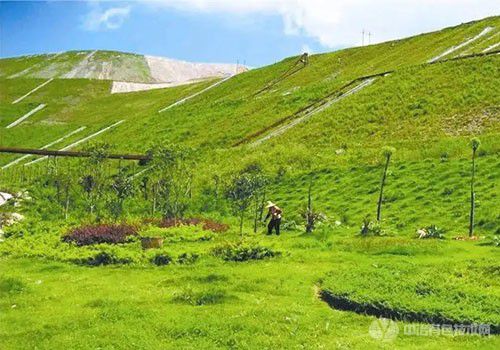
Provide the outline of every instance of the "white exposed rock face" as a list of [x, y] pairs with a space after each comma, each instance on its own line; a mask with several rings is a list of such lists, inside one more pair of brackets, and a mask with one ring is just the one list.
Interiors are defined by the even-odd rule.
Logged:
[[6, 227], [11, 226], [20, 221], [24, 220], [24, 215], [17, 213], [13, 212], [15, 213], [10, 213], [2, 214], [2, 217], [0, 217], [0, 227]]
[[[90, 51], [68, 52], [45, 55], [46, 59], [13, 74], [8, 78], [42, 78], [51, 80], [55, 78], [61, 79], [86, 79], [109, 80], [113, 81], [111, 93], [129, 92], [165, 88], [186, 84], [208, 79], [224, 77], [237, 74], [248, 70], [245, 66], [233, 64], [205, 63], [196, 63], [162, 57], [150, 56], [119, 52], [94, 50]], [[19, 59], [27, 59], [27, 55]]]
[[91, 68], [89, 70], [90, 61], [92, 57], [97, 51], [92, 51], [84, 57], [84, 59], [77, 64], [70, 72], [67, 73], [62, 77], [67, 78], [87, 78], [92, 72]]
[[245, 67], [233, 64], [221, 64], [199, 63], [194, 63], [183, 61], [175, 60], [167, 58], [151, 56], [144, 56], [149, 67], [152, 79], [156, 82], [178, 82], [213, 77], [219, 77], [236, 74], [247, 70]]
[[0, 206], [4, 204], [13, 197], [11, 194], [3, 192], [0, 192]]
[[129, 82], [113, 81], [111, 92], [112, 94], [117, 93], [121, 93], [141, 91], [172, 87], [177, 86], [195, 83], [199, 81], [192, 80], [188, 81], [169, 83], [154, 83], [150, 84], [144, 83], [135, 83]]

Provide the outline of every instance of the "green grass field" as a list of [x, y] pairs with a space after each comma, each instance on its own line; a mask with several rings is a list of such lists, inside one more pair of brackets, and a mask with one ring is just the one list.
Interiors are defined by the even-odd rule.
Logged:
[[[194, 148], [191, 185], [185, 217], [208, 218], [230, 226], [227, 232], [211, 232], [200, 226], [160, 228], [143, 221], [162, 216], [151, 208], [151, 190], [141, 190], [149, 167], [117, 160], [102, 162], [109, 183], [120, 168], [130, 176], [146, 169], [145, 174], [134, 178], [135, 193], [126, 198], [120, 221], [139, 225], [139, 237], [162, 236], [163, 248], [143, 250], [138, 236], [125, 243], [79, 246], [62, 241], [62, 236], [80, 225], [113, 222], [110, 203], [114, 192], [109, 189], [96, 205], [99, 216], [89, 212], [88, 200], [80, 181], [97, 166], [85, 161], [60, 158], [27, 165], [35, 156], [0, 171], [0, 192], [28, 191], [30, 197], [0, 205], [0, 221], [15, 211], [26, 216], [22, 222], [4, 227], [0, 240], [0, 349], [209, 349], [213, 348], [236, 349], [497, 349], [500, 345], [500, 280], [499, 276], [500, 180], [500, 57], [496, 54], [426, 64], [430, 59], [492, 26], [491, 34], [442, 58], [478, 54], [493, 43], [500, 27], [500, 16], [395, 41], [311, 56], [308, 66], [257, 95], [253, 95], [292, 66], [298, 57], [236, 75], [214, 88], [161, 113], [157, 111], [216, 82], [208, 81], [166, 89], [111, 95], [111, 81], [83, 79], [55, 79], [18, 103], [11, 103], [47, 80], [16, 74], [28, 69], [40, 76], [56, 68], [59, 76], [68, 72], [81, 58], [78, 52], [0, 59], [0, 146], [41, 148], [77, 129], [86, 128], [49, 148], [58, 150], [119, 121], [125, 122], [72, 149], [81, 150], [106, 142], [113, 152], [143, 153], [159, 142]], [[261, 168], [269, 180], [264, 196], [284, 209], [282, 236], [266, 236], [264, 223], [253, 233], [253, 206], [244, 216], [243, 236], [239, 232], [238, 218], [222, 194], [225, 183], [248, 166]], [[282, 133], [257, 144], [252, 143], [295, 121], [293, 113], [336, 92], [354, 78], [393, 70], [355, 93], [335, 102]], [[395, 147], [384, 189], [380, 236], [361, 237], [360, 228], [365, 218], [375, 219], [384, 159], [381, 153], [384, 146]], [[490, 326], [491, 335], [411, 334], [410, 329], [424, 329], [434, 323], [456, 325], [484, 324]], [[482, 140], [476, 156], [475, 191], [475, 239], [468, 239], [472, 136]], [[93, 59], [115, 59], [135, 67], [129, 76], [145, 79], [145, 69], [135, 56], [99, 50]], [[400, 332], [393, 338], [378, 338], [368, 331], [380, 315], [393, 318]], [[327, 217], [311, 234], [305, 234], [303, 213], [307, 206], [310, 185], [312, 208]], [[63, 194], [57, 184], [66, 172], [72, 177], [68, 216], [65, 220]], [[417, 239], [417, 230], [435, 224], [444, 234], [444, 239]], [[4, 128], [42, 103], [47, 107], [11, 129]], [[242, 259], [268, 252], [271, 257], [234, 262], [219, 252], [226, 249]], [[0, 168], [21, 156], [1, 154]], [[164, 266], [155, 266], [155, 258], [170, 261]], [[90, 266], [103, 257], [107, 259], [101, 266]]]

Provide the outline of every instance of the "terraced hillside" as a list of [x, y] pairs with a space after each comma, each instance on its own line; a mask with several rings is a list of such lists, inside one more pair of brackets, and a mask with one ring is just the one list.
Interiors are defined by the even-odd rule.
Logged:
[[[0, 282], [0, 292], [7, 296], [0, 319], [8, 325], [0, 334], [5, 346], [44, 347], [126, 347], [124, 336], [109, 337], [110, 327], [130, 336], [136, 347], [261, 348], [390, 348], [392, 344], [372, 339], [366, 330], [375, 315], [399, 319], [400, 333], [394, 345], [401, 348], [497, 348], [499, 337], [416, 337], [402, 332], [403, 327], [417, 323], [488, 323], [497, 334], [499, 301], [498, 254], [500, 179], [500, 58], [498, 50], [500, 23], [498, 16], [404, 39], [310, 56], [306, 65], [296, 57], [228, 77], [221, 77], [150, 91], [111, 94], [115, 74], [126, 74], [125, 81], [159, 82], [140, 56], [101, 52], [90, 52], [0, 60], [0, 146], [82, 151], [92, 144], [109, 143], [113, 152], [145, 153], [158, 143], [190, 147], [196, 150], [186, 216], [211, 218], [231, 225], [229, 231], [217, 234], [204, 227], [159, 228], [142, 222], [155, 213], [148, 200], [148, 166], [110, 160], [107, 172], [124, 170], [138, 189], [126, 202], [123, 220], [139, 223], [141, 236], [160, 235], [168, 244], [157, 253], [169, 267], [151, 268], [157, 252], [142, 252], [138, 238], [122, 244], [79, 247], [60, 240], [70, 227], [94, 220], [81, 181], [76, 183], [66, 220], [60, 190], [52, 188], [59, 171], [72, 173], [88, 171], [80, 161], [8, 154], [0, 154], [0, 191], [11, 193], [27, 190], [34, 199], [2, 206], [1, 211], [21, 210], [26, 222], [8, 228], [6, 241], [0, 244], [0, 264], [7, 266]], [[285, 208], [282, 237], [260, 236], [265, 229], [259, 222], [253, 235], [253, 212], [245, 215], [244, 239], [239, 237], [238, 222], [220, 188], [242, 170], [258, 168], [269, 177], [265, 196]], [[359, 237], [362, 221], [374, 220], [384, 159], [380, 152], [386, 145], [394, 148], [382, 203], [381, 236]], [[472, 136], [482, 140], [476, 158], [476, 240], [466, 240], [469, 219]], [[328, 217], [312, 234], [302, 235], [309, 188], [313, 210]], [[416, 229], [437, 225], [445, 240], [416, 240]], [[240, 262], [222, 254], [233, 249], [242, 254], [249, 251], [267, 260]], [[109, 256], [107, 262], [120, 268], [73, 266], [94, 263], [100, 253]], [[91, 63], [100, 55], [111, 55], [115, 61], [110, 69]], [[46, 290], [32, 283], [39, 280], [47, 281]], [[84, 74], [79, 70], [85, 57], [88, 71]], [[35, 310], [33, 323], [25, 310]], [[110, 206], [103, 199], [102, 212]]]

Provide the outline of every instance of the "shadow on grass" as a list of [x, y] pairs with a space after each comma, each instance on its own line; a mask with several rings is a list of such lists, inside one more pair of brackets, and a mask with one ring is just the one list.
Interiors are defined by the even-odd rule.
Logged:
[[[478, 323], [470, 320], [460, 320], [449, 318], [443, 315], [431, 314], [432, 313], [419, 312], [389, 307], [379, 302], [373, 303], [355, 301], [344, 295], [338, 295], [326, 290], [320, 290], [319, 295], [320, 299], [328, 304], [332, 308], [337, 310], [354, 312], [358, 314], [367, 315], [399, 321], [423, 323], [436, 324], [456, 324], [465, 325], [476, 324]], [[496, 324], [490, 324], [490, 334], [500, 334], [500, 325]]]

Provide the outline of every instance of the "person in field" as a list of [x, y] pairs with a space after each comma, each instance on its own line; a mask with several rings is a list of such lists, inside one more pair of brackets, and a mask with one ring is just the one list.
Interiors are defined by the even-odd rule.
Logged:
[[265, 219], [264, 220], [265, 222], [268, 218], [272, 218], [271, 219], [268, 225], [268, 235], [271, 235], [274, 229], [276, 233], [276, 235], [280, 235], [280, 228], [282, 213], [282, 209], [280, 208], [275, 204], [269, 201], [268, 202], [266, 207], [268, 210], [268, 214], [267, 214]]

